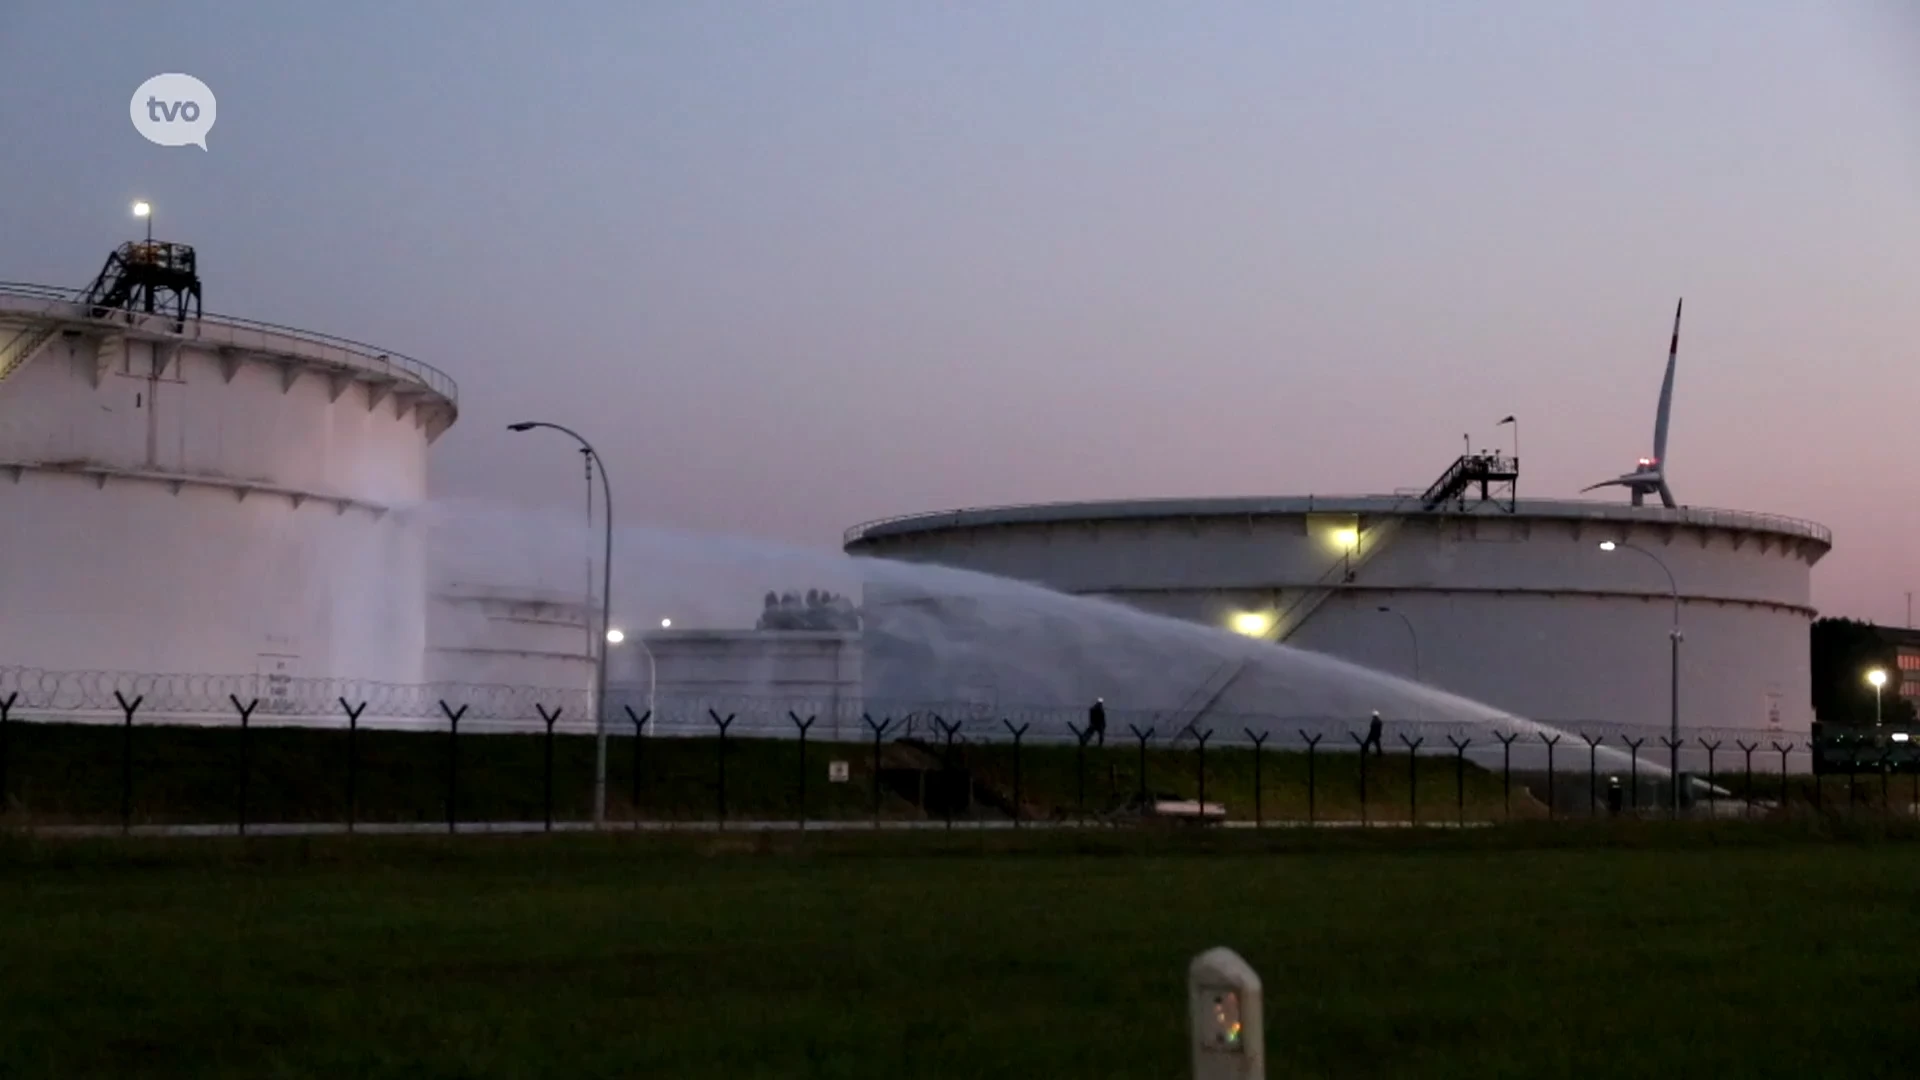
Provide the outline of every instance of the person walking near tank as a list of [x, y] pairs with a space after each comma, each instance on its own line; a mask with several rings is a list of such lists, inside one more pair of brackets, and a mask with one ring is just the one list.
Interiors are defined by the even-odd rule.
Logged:
[[1363, 756], [1370, 746], [1377, 756], [1384, 756], [1382, 737], [1383, 726], [1381, 717], [1378, 711], [1373, 711], [1366, 736], [1361, 746]]

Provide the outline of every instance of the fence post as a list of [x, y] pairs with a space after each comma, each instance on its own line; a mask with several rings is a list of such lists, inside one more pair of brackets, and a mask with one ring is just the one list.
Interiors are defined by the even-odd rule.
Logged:
[[543, 743], [544, 773], [543, 798], [544, 816], [544, 831], [551, 832], [553, 827], [554, 755], [554, 745], [555, 725], [562, 711], [562, 707], [555, 707], [550, 714], [543, 704], [536, 702], [536, 709], [544, 723], [545, 731]]
[[890, 717], [884, 718], [881, 723], [875, 724], [870, 715], [863, 712], [863, 720], [873, 733], [873, 752], [871, 781], [872, 797], [872, 825], [877, 831], [880, 823], [881, 797], [882, 743], [885, 732], [894, 723]]
[[1456, 783], [1457, 821], [1460, 826], [1464, 827], [1464, 757], [1466, 749], [1472, 742], [1471, 738], [1461, 741], [1449, 733], [1448, 740], [1456, 751]]
[[357, 706], [350, 705], [343, 696], [337, 699], [348, 720], [346, 790], [347, 805], [346, 814], [346, 829], [349, 834], [355, 832], [357, 821], [357, 723], [368, 704], [363, 701]]
[[245, 836], [248, 820], [249, 746], [250, 717], [259, 703], [257, 697], [243, 706], [235, 694], [228, 696], [240, 719], [240, 739], [237, 831], [239, 835]]
[[798, 766], [799, 774], [797, 824], [800, 831], [805, 831], [807, 819], [806, 808], [807, 774], [806, 748], [808, 731], [817, 719], [817, 715], [811, 715], [803, 722], [794, 711], [790, 710], [786, 714], [798, 730], [799, 761]]
[[1785, 746], [1775, 741], [1772, 746], [1780, 755], [1781, 762], [1780, 775], [1780, 809], [1783, 816], [1789, 814], [1788, 757], [1793, 745], [1790, 741]]
[[1323, 733], [1308, 737], [1303, 728], [1300, 733], [1308, 748], [1307, 755], [1308, 777], [1307, 789], [1308, 801], [1308, 825], [1312, 828], [1316, 823], [1316, 746], [1324, 737]]
[[623, 705], [623, 709], [626, 713], [635, 730], [631, 758], [631, 814], [636, 830], [640, 819], [642, 788], [643, 749], [646, 723], [651, 718], [652, 710], [648, 710], [643, 714], [636, 714], [630, 705]]
[[1024, 723], [1016, 729], [1007, 718], [1003, 718], [1003, 724], [1013, 736], [1014, 754], [1014, 827], [1018, 829], [1022, 825], [1023, 813], [1022, 760], [1022, 738], [1032, 722]]
[[1086, 819], [1085, 810], [1085, 748], [1091, 733], [1091, 728], [1083, 730], [1068, 721], [1067, 726], [1077, 739], [1076, 758], [1076, 815], [1080, 826], [1084, 827]]
[[[954, 779], [952, 768], [952, 759], [954, 736], [965, 721], [956, 722], [950, 725], [937, 714], [933, 714], [933, 720], [938, 730], [944, 735], [945, 745], [943, 756], [943, 775], [945, 819], [945, 827], [950, 831], [953, 825]], [[971, 786], [969, 782], [969, 796]]]
[[1147, 743], [1154, 736], [1155, 730], [1151, 725], [1144, 731], [1129, 722], [1129, 727], [1138, 741], [1138, 751], [1139, 771], [1136, 797], [1143, 811], [1148, 804], [1147, 785]]
[[727, 799], [727, 768], [728, 730], [736, 715], [731, 713], [723, 720], [716, 711], [711, 708], [707, 711], [719, 730], [717, 781], [717, 829], [723, 830], [727, 817], [728, 804]]
[[1670, 820], [1677, 820], [1681, 797], [1681, 787], [1680, 772], [1678, 768], [1678, 750], [1684, 743], [1684, 739], [1673, 739], [1668, 736], [1661, 736], [1659, 741], [1670, 750], [1670, 784], [1672, 788], [1668, 805]]
[[[1714, 783], [1715, 769], [1714, 763], [1717, 749], [1722, 745], [1722, 741], [1717, 740], [1710, 744], [1706, 742], [1704, 738], [1697, 737], [1696, 740], [1706, 749], [1708, 756], [1707, 782], [1710, 790]], [[1711, 790], [1708, 795], [1711, 797]]]
[[1736, 745], [1743, 751], [1745, 758], [1745, 807], [1744, 816], [1751, 818], [1754, 802], [1753, 787], [1752, 754], [1759, 746], [1758, 742], [1750, 746], [1742, 740], [1736, 740]]
[[19, 697], [17, 690], [0, 699], [0, 815], [5, 815], [8, 807], [8, 731], [11, 709]]
[[1558, 735], [1548, 737], [1545, 733], [1541, 733], [1541, 738], [1547, 749], [1547, 801], [1550, 821], [1556, 819], [1556, 793], [1555, 749], [1562, 736]]
[[1883, 816], [1889, 814], [1891, 810], [1889, 787], [1889, 768], [1892, 751], [1890, 747], [1882, 748], [1882, 753], [1879, 763], [1882, 785], [1882, 803], [1880, 809]]
[[1256, 830], [1263, 827], [1262, 789], [1262, 747], [1270, 733], [1264, 732], [1257, 736], [1249, 729], [1242, 728], [1253, 745], [1254, 785], [1254, 809]]
[[1507, 821], [1511, 821], [1511, 744], [1519, 738], [1518, 733], [1506, 734], [1496, 732], [1495, 736], [1503, 745], [1503, 798], [1504, 816]]
[[1195, 736], [1197, 747], [1197, 781], [1198, 787], [1199, 821], [1204, 825], [1206, 818], [1205, 800], [1206, 790], [1206, 773], [1205, 750], [1206, 743], [1213, 733], [1210, 729], [1203, 733], [1196, 730], [1191, 722], [1186, 729]]
[[1417, 825], [1418, 820], [1417, 811], [1417, 749], [1424, 742], [1424, 738], [1409, 740], [1405, 734], [1399, 734], [1400, 740], [1409, 748], [1410, 806], [1410, 825]]
[[1591, 737], [1582, 731], [1581, 736], [1589, 746], [1589, 818], [1597, 817], [1597, 746], [1604, 740], [1604, 736], [1596, 737]]
[[116, 689], [114, 696], [124, 715], [122, 734], [121, 820], [123, 833], [130, 832], [132, 811], [133, 784], [132, 735], [135, 713], [144, 699], [143, 694], [129, 701]]
[[1370, 825], [1368, 802], [1368, 763], [1367, 742], [1363, 737], [1348, 731], [1350, 739], [1358, 744], [1360, 756], [1358, 778], [1361, 822], [1362, 828]]
[[1637, 805], [1638, 783], [1637, 774], [1638, 750], [1646, 741], [1645, 736], [1637, 741], [1623, 737], [1622, 742], [1630, 748], [1630, 775], [1629, 808], [1637, 817]]
[[447, 796], [446, 800], [448, 832], [452, 834], [457, 831], [458, 758], [458, 723], [468, 709], [468, 705], [464, 704], [457, 710], [452, 709], [442, 698], [438, 703], [449, 721]]

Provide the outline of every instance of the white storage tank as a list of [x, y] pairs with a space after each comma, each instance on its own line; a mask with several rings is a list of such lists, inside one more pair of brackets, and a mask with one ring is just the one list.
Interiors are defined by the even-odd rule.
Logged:
[[[1669, 721], [1669, 640], [1677, 592], [1681, 628], [1679, 715], [1684, 738], [1709, 729], [1804, 738], [1810, 729], [1810, 571], [1832, 543], [1826, 529], [1813, 523], [1751, 512], [1544, 500], [1490, 501], [1425, 509], [1417, 496], [1157, 499], [990, 508], [919, 515], [856, 527], [845, 538], [848, 554], [929, 563], [993, 574], [1316, 651], [1419, 681], [1525, 718], [1571, 728], [1665, 728]], [[1170, 731], [1207, 716], [1280, 715], [1301, 707], [1287, 687], [1251, 668], [1218, 661], [1202, 670], [1151, 673], [1131, 707], [1166, 710]], [[914, 693], [960, 697], [967, 674], [944, 671], [945, 684], [926, 686], [932, 664], [883, 663], [870, 641], [869, 681], [905, 671], [915, 685], [868, 685], [876, 700]], [[870, 586], [866, 595], [869, 635], [887, 641], [889, 596]], [[1074, 699], [1034, 704], [1084, 706], [1101, 688], [1085, 684]], [[1021, 687], [1001, 686], [1000, 697], [1020, 701]]]
[[180, 308], [147, 310], [139, 286], [106, 297], [114, 273], [133, 277], [143, 267], [186, 265], [197, 303], [190, 249], [177, 245], [125, 245], [90, 294], [34, 286], [0, 285], [0, 612], [0, 667], [49, 671], [284, 676], [417, 683], [425, 679], [426, 595], [422, 523], [428, 447], [456, 418], [456, 386], [446, 374], [395, 352], [332, 336]]

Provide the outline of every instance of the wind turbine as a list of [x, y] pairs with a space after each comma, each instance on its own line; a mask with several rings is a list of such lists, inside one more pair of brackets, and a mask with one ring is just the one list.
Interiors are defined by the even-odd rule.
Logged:
[[1652, 456], [1639, 459], [1638, 466], [1630, 473], [1586, 487], [1583, 491], [1592, 491], [1602, 487], [1619, 486], [1629, 489], [1633, 506], [1642, 506], [1646, 495], [1657, 494], [1666, 508], [1674, 508], [1676, 504], [1665, 475], [1665, 460], [1683, 302], [1683, 298], [1677, 305], [1668, 361], [1658, 403]]

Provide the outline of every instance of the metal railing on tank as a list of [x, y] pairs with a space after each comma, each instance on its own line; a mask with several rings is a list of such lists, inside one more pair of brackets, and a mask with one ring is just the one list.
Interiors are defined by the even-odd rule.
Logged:
[[[1069, 511], [1096, 518], [1168, 517], [1241, 518], [1252, 515], [1330, 512], [1416, 512], [1402, 496], [1354, 495], [1313, 495], [1275, 498], [1177, 498], [1001, 505], [908, 513], [860, 523], [843, 531], [843, 545], [880, 536], [892, 526], [911, 524], [923, 530], [969, 524], [1048, 523], [1082, 519], [1066, 516]], [[1812, 521], [1776, 514], [1704, 507], [1638, 508], [1616, 503], [1574, 500], [1536, 500], [1523, 504], [1520, 512], [1624, 523], [1664, 523], [1772, 532], [1832, 544], [1831, 529]]]
[[[175, 333], [163, 316], [117, 311], [97, 317], [90, 314], [73, 290], [29, 283], [0, 282], [0, 317], [9, 314], [46, 318], [51, 317], [78, 324], [136, 326], [156, 335], [266, 351], [279, 347], [270, 337], [331, 350], [339, 356], [315, 356], [310, 359], [340, 363], [359, 370], [383, 374], [420, 385], [453, 403], [458, 401], [458, 385], [452, 377], [432, 365], [393, 350], [357, 340], [253, 319], [209, 312], [190, 322], [187, 331]], [[61, 304], [72, 308], [62, 312]]]

